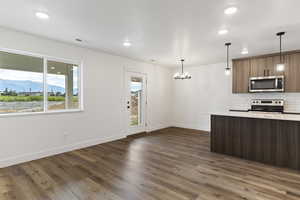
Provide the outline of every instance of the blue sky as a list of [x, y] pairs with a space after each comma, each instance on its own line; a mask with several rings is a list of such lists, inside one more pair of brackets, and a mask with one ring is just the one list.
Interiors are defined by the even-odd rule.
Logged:
[[[25, 81], [30, 80], [30, 81], [42, 83], [43, 81], [43, 75], [42, 73], [14, 70], [0, 69], [0, 79], [7, 80], [21, 80]], [[47, 78], [47, 82], [48, 84], [65, 88], [65, 77], [64, 75], [52, 74], [48, 74]], [[140, 82], [131, 82], [131, 91], [136, 92], [134, 91], [138, 91], [142, 89], [142, 83]], [[78, 68], [74, 68], [74, 88], [78, 88]]]
[[[7, 80], [29, 80], [34, 82], [38, 82], [42, 83], [43, 81], [43, 75], [42, 73], [32, 72], [22, 71], [14, 70], [0, 69], [0, 79]], [[64, 88], [65, 86], [65, 79], [64, 75], [60, 75], [48, 74], [47, 78], [47, 82], [50, 86], [51, 85], [59, 86]], [[74, 70], [74, 88], [77, 88], [78, 78], [78, 70]], [[79, 68], [74, 68], [77, 69]]]
[[142, 88], [142, 83], [140, 82], [131, 82], [131, 91], [135, 92], [141, 90]]

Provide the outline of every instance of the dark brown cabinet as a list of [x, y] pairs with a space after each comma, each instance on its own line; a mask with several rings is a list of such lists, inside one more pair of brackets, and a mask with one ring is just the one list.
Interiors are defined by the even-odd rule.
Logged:
[[253, 77], [258, 77], [267, 76], [267, 71], [268, 71], [266, 59], [264, 58], [251, 58], [250, 61], [250, 76]]
[[[282, 72], [277, 71], [277, 64], [280, 64], [280, 56], [278, 55], [276, 56], [270, 56], [265, 58], [266, 60], [266, 66], [265, 71], [266, 69], [266, 75], [264, 76], [277, 76], [284, 75], [284, 71]], [[284, 55], [283, 57], [285, 57]], [[283, 59], [284, 61], [284, 58]]]
[[253, 77], [276, 76], [283, 75], [284, 75], [284, 72], [278, 72], [276, 69], [277, 64], [281, 63], [280, 62], [280, 57], [279, 55], [275, 56], [277, 55], [273, 56], [261, 57], [255, 58], [251, 58], [250, 61], [250, 66], [251, 64], [250, 71], [250, 76]]
[[[276, 68], [277, 64], [280, 64], [281, 60], [280, 62], [280, 57], [279, 55], [277, 56], [273, 56], [272, 59], [273, 63], [272, 61], [272, 65], [273, 73], [272, 74], [276, 76], [283, 75], [285, 75], [285, 71], [281, 72], [278, 72]], [[288, 68], [288, 66], [286, 62], [287, 58], [287, 55], [283, 55], [283, 62], [286, 63], [286, 68]]]
[[293, 51], [291, 52], [285, 52], [283, 56], [283, 60], [285, 64], [285, 70], [282, 72], [278, 72], [276, 69], [276, 65], [280, 63], [280, 55], [276, 54], [246, 58], [238, 59], [233, 59], [233, 64], [232, 93], [248, 93], [249, 77], [279, 76], [281, 75], [285, 76], [285, 92], [300, 92], [300, 51]]
[[250, 60], [246, 59], [244, 60], [239, 60], [233, 61], [233, 74], [232, 72], [233, 78], [233, 89], [232, 87], [233, 93], [248, 93], [249, 82], [250, 72]]
[[300, 92], [300, 53], [295, 53], [297, 54], [291, 54], [286, 56], [286, 61], [285, 78], [285, 91], [288, 92]]
[[300, 170], [300, 122], [296, 121], [275, 120], [269, 119], [261, 119], [213, 115], [211, 117], [211, 151], [214, 152], [224, 154], [241, 158], [260, 162], [276, 166], [285, 167]]

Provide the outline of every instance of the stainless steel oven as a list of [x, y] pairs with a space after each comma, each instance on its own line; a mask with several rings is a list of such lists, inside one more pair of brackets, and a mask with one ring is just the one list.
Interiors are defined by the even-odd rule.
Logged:
[[278, 112], [283, 113], [284, 111], [284, 100], [282, 99], [255, 99], [251, 101], [251, 109], [248, 111], [271, 112]]
[[249, 81], [249, 92], [253, 92], [251, 93], [258, 92], [284, 92], [284, 76], [269, 76], [267, 77], [251, 77]]

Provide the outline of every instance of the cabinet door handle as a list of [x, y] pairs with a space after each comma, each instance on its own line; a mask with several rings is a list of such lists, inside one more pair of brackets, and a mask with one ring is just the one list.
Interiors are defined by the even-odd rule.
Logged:
[[265, 73], [266, 70], [264, 70], [264, 76], [266, 76]]

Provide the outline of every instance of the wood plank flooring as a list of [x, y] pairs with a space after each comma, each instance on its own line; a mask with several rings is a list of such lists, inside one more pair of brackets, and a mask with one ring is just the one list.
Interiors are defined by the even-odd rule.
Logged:
[[300, 200], [300, 173], [295, 171], [265, 165], [209, 152], [209, 135], [196, 133], [190, 130], [175, 128], [169, 128], [141, 137], [132, 137], [100, 145], [26, 163], [6, 168], [0, 170], [0, 200], [7, 200], [141, 200], [215, 200], [219, 199], [226, 200]]

